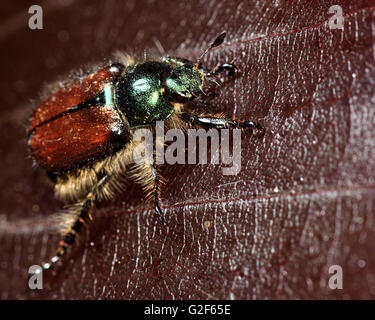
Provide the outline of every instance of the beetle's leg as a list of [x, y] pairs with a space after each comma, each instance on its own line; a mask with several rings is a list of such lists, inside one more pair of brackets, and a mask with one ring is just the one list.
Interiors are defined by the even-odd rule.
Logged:
[[228, 71], [228, 76], [230, 76], [230, 77], [234, 75], [237, 68], [234, 64], [230, 63], [224, 63], [219, 65], [218, 65], [206, 75], [209, 76], [213, 76], [224, 71]]
[[151, 154], [147, 159], [143, 159], [143, 161], [139, 163], [136, 163], [134, 167], [129, 170], [129, 175], [134, 181], [142, 186], [145, 193], [145, 198], [153, 202], [155, 212], [160, 220], [165, 224], [167, 224], [164, 218], [164, 214], [161, 208], [160, 203], [161, 185], [163, 181], [160, 175], [157, 170], [156, 162], [156, 158], [155, 153], [152, 157]]
[[167, 223], [164, 217], [164, 213], [160, 206], [160, 197], [161, 193], [160, 191], [161, 179], [159, 174], [158, 173], [155, 161], [153, 158], [152, 162], [151, 167], [153, 178], [153, 189], [152, 194], [155, 208], [155, 212], [156, 212], [159, 218], [163, 223], [163, 224], [167, 225]]
[[184, 121], [193, 125], [198, 125], [203, 127], [212, 128], [250, 128], [251, 130], [256, 129], [264, 131], [264, 129], [262, 125], [256, 122], [250, 121], [239, 121], [232, 119], [224, 118], [219, 116], [205, 115], [198, 115], [191, 113], [186, 112], [179, 114]]
[[103, 188], [109, 180], [109, 176], [105, 175], [97, 184], [91, 192], [87, 195], [80, 208], [75, 220], [69, 229], [65, 233], [62, 240], [59, 243], [56, 253], [47, 263], [43, 263], [42, 266], [43, 270], [47, 270], [51, 268], [58, 263], [65, 254], [68, 247], [72, 245], [75, 239], [79, 234], [83, 226], [90, 217], [90, 214], [94, 206], [99, 194]]

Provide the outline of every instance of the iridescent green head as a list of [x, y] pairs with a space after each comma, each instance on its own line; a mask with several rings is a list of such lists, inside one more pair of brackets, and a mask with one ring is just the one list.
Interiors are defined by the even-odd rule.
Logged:
[[165, 94], [168, 100], [174, 102], [180, 102], [182, 103], [188, 101], [201, 92], [203, 84], [203, 75], [202, 71], [194, 67], [189, 64], [172, 69], [169, 73], [166, 74], [164, 81]]

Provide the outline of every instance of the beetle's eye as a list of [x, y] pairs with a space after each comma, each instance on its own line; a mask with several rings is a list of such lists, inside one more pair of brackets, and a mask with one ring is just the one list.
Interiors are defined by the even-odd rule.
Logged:
[[166, 79], [165, 80], [164, 84], [165, 94], [166, 96], [169, 101], [184, 102], [185, 102], [191, 98], [191, 94], [187, 89], [181, 82], [176, 79], [170, 77]]
[[164, 75], [163, 84], [166, 98], [170, 101], [181, 102], [185, 102], [192, 98], [191, 81], [192, 75], [190, 69], [185, 67], [181, 67], [173, 70]]
[[182, 102], [186, 102], [189, 100], [193, 99], [193, 97], [200, 93], [200, 89], [203, 84], [203, 78], [201, 72], [192, 68], [188, 66], [181, 66], [170, 71], [165, 74], [162, 81], [165, 92], [165, 96], [169, 101]]

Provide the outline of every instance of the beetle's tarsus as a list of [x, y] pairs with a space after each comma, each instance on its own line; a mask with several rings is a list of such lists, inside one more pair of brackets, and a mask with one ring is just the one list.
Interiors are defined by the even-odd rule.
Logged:
[[166, 220], [165, 221], [164, 213], [159, 204], [159, 202], [156, 202], [155, 205], [155, 211], [159, 219], [164, 225], [168, 227], [168, 224]]
[[234, 76], [237, 69], [237, 68], [234, 64], [230, 63], [224, 63], [217, 66], [211, 71], [209, 72], [208, 76], [214, 76], [224, 71], [228, 71], [228, 76], [230, 77]]

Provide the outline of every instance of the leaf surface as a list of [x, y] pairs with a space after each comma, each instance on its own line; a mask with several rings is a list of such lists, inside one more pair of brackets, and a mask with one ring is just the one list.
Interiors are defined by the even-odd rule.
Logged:
[[[87, 1], [45, 5], [44, 31], [25, 30], [26, 6], [9, 9], [15, 13], [4, 20], [0, 40], [8, 50], [2, 52], [2, 89], [0, 116], [1, 129], [0, 230], [0, 298], [119, 299], [361, 299], [375, 297], [375, 222], [374, 218], [375, 198], [375, 130], [374, 1], [260, 1], [158, 1]], [[53, 198], [52, 187], [41, 170], [33, 168], [26, 151], [24, 124], [32, 108], [28, 101], [37, 96], [44, 83], [86, 63], [110, 58], [114, 48], [140, 54], [145, 50], [155, 53], [155, 38], [170, 54], [195, 59], [224, 29], [228, 32], [224, 44], [212, 50], [202, 62], [212, 68], [219, 62], [233, 61], [239, 69], [236, 79], [225, 83], [214, 101], [214, 110], [239, 119], [258, 120], [267, 129], [264, 138], [242, 134], [242, 168], [237, 176], [224, 176], [219, 165], [176, 165], [163, 167], [163, 176], [167, 179], [162, 202], [170, 228], [163, 227], [148, 205], [143, 202], [141, 190], [130, 182], [117, 201], [103, 205], [94, 222], [73, 249], [64, 264], [41, 292], [31, 292], [26, 286], [28, 268], [52, 255], [59, 237], [50, 233], [56, 229], [49, 218], [62, 205]], [[341, 265], [344, 277], [343, 290], [331, 290], [328, 285], [331, 265]], [[328, 11], [332, 5], [341, 5], [344, 16], [344, 30], [330, 28], [333, 14]]]

